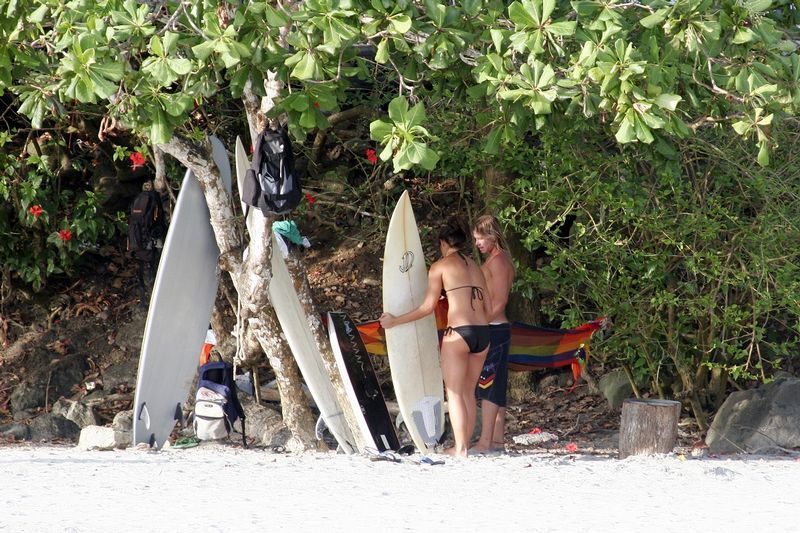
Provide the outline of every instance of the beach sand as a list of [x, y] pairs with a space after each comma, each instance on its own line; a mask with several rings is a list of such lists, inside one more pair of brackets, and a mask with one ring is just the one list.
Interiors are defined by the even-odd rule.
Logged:
[[677, 454], [619, 459], [589, 455], [517, 454], [462, 459], [434, 456], [446, 464], [431, 466], [412, 463], [421, 456], [403, 457], [401, 463], [374, 461], [365, 456], [328, 453], [287, 454], [261, 450], [247, 450], [215, 443], [204, 443], [194, 448], [151, 451], [140, 448], [111, 451], [87, 451], [69, 447], [19, 445], [0, 447], [0, 532], [60, 532], [345, 531], [350, 532], [399, 531], [589, 531], [706, 532], [799, 530], [800, 460], [780, 457], [693, 458]]

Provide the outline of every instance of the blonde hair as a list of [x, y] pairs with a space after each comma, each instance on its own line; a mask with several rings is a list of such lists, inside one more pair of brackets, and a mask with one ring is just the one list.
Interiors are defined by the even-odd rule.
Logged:
[[506, 253], [510, 253], [509, 247], [500, 227], [499, 222], [495, 216], [491, 215], [483, 215], [477, 219], [473, 227], [473, 231], [480, 235], [494, 239], [497, 248]]

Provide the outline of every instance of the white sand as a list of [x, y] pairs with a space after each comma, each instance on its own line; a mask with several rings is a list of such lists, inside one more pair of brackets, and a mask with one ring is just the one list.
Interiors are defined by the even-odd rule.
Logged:
[[401, 531], [568, 531], [661, 532], [798, 531], [800, 514], [800, 461], [785, 458], [681, 459], [676, 455], [620, 460], [581, 455], [561, 456], [542, 454], [447, 460], [444, 466], [422, 466], [410, 463], [371, 462], [367, 457], [329, 454], [286, 455], [257, 450], [243, 450], [206, 443], [198, 448], [154, 452], [132, 449], [121, 451], [82, 451], [72, 448], [18, 446], [0, 447], [0, 532], [63, 532], [346, 531], [350, 532]]

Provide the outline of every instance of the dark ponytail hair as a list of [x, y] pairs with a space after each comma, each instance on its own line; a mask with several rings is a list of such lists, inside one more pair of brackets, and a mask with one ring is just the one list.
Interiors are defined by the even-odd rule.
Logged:
[[449, 219], [445, 225], [440, 231], [438, 235], [439, 241], [444, 241], [451, 247], [457, 250], [463, 249], [466, 245], [468, 241], [468, 236], [461, 221], [458, 217], [454, 216]]

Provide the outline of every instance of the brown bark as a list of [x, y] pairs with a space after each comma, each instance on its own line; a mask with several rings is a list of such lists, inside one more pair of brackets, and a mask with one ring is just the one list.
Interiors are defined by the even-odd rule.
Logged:
[[364, 450], [367, 445], [359, 428], [354, 410], [347, 396], [339, 369], [332, 351], [328, 335], [323, 326], [319, 313], [315, 304], [306, 273], [301, 260], [296, 253], [292, 253], [286, 262], [289, 273], [292, 278], [307, 320], [309, 327], [322, 358], [323, 363], [328, 374], [338, 402], [346, 422], [350, 429], [358, 450]]
[[663, 453], [670, 453], [673, 449], [677, 440], [677, 429], [681, 406], [680, 402], [667, 400], [650, 400], [628, 399], [623, 402], [620, 427], [619, 458], [622, 459], [631, 455], [641, 455]]
[[[285, 422], [293, 437], [295, 450], [304, 449], [316, 449], [318, 445], [313, 432], [314, 422], [307, 404], [297, 399], [302, 398], [302, 388], [295, 362], [284, 340], [281, 346], [281, 330], [269, 302], [267, 287], [271, 274], [269, 270], [269, 257], [270, 247], [264, 247], [264, 239], [256, 239], [250, 243], [250, 254], [246, 266], [242, 262], [242, 245], [233, 212], [231, 198], [223, 187], [219, 172], [213, 162], [209, 140], [198, 146], [183, 138], [176, 136], [167, 143], [158, 147], [175, 157], [194, 173], [199, 181], [209, 207], [211, 223], [220, 252], [220, 267], [229, 273], [239, 295], [245, 327], [243, 338], [247, 338], [247, 328], [253, 328], [251, 335], [258, 339], [258, 343], [244, 342], [245, 359], [256, 360], [260, 355], [255, 351], [259, 345], [267, 355], [274, 370], [285, 401], [282, 406]], [[262, 229], [267, 226], [267, 220], [262, 216], [258, 221]]]

